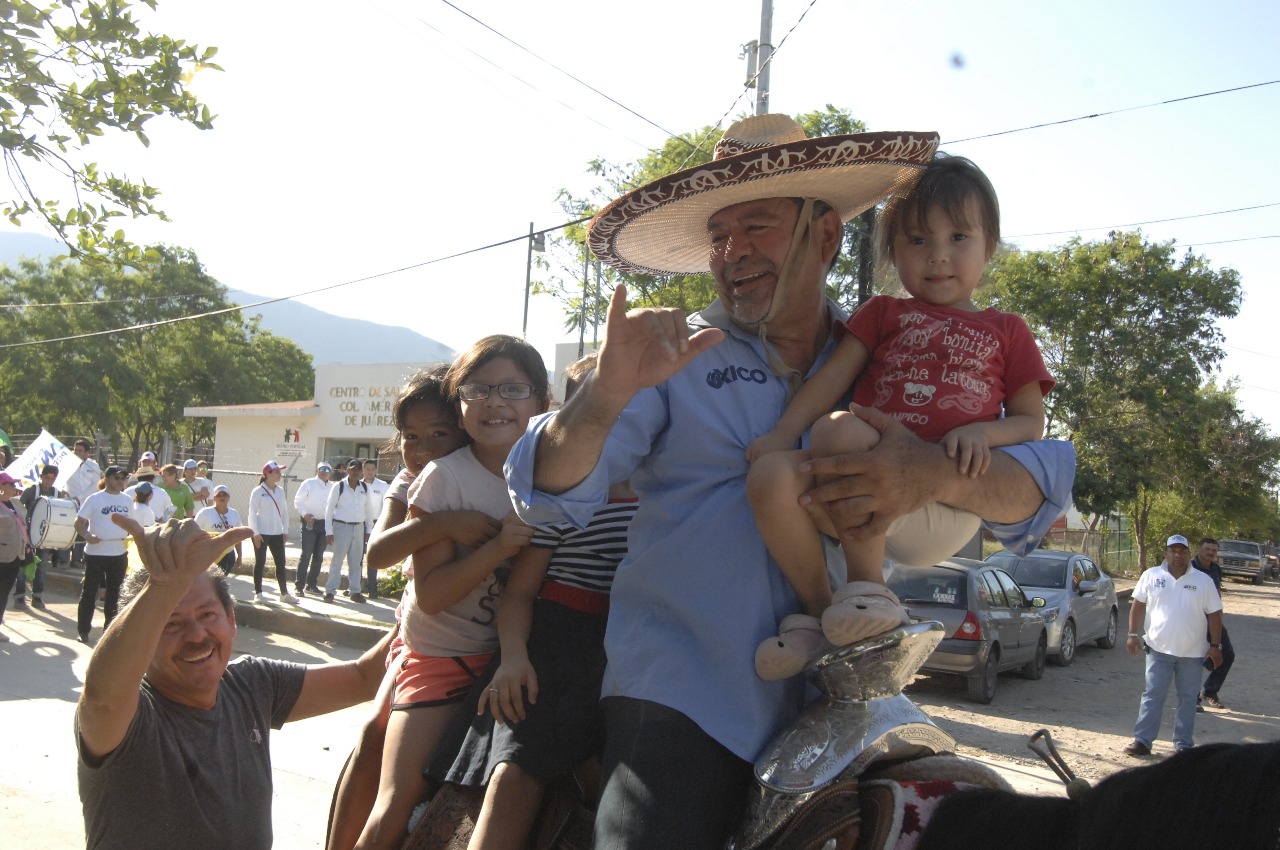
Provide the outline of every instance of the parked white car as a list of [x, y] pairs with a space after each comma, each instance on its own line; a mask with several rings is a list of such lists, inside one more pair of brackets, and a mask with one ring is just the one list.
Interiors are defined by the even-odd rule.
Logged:
[[1087, 555], [1068, 551], [1038, 549], [1021, 558], [1007, 549], [993, 554], [985, 560], [1004, 568], [1029, 595], [1042, 596], [1047, 602], [1042, 612], [1047, 624], [1049, 658], [1059, 666], [1068, 666], [1074, 661], [1080, 645], [1093, 640], [1099, 648], [1110, 649], [1116, 645], [1118, 636], [1118, 607], [1114, 583]]

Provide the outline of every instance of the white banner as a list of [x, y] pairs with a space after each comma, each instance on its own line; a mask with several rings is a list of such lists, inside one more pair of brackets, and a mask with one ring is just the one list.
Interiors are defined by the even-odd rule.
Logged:
[[59, 473], [54, 486], [59, 490], [65, 489], [66, 483], [78, 469], [82, 463], [72, 450], [65, 446], [46, 430], [42, 429], [41, 433], [35, 441], [5, 469], [8, 474], [19, 480], [24, 488], [38, 482], [41, 469], [50, 465], [58, 467]]

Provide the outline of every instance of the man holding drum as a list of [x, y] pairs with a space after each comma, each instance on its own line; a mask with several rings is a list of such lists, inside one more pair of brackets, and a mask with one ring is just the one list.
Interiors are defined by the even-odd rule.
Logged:
[[[20, 501], [25, 510], [28, 529], [34, 529], [32, 519], [36, 509], [38, 500], [42, 497], [48, 499], [67, 499], [66, 492], [58, 489], [53, 485], [59, 473], [59, 467], [48, 465], [41, 469], [39, 481], [25, 489], [20, 496]], [[32, 544], [37, 547], [38, 564], [31, 585], [32, 598], [31, 603], [33, 608], [44, 610], [45, 606], [42, 597], [45, 574], [49, 565], [68, 565], [70, 560], [70, 549], [41, 548], [41, 540], [33, 539]], [[20, 573], [14, 593], [14, 607], [21, 607], [25, 605], [26, 582], [24, 573]]]

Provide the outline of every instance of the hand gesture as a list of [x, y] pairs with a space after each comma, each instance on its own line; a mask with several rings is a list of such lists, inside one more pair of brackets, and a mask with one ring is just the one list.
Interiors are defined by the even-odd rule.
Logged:
[[747, 458], [748, 462], [754, 462], [766, 454], [795, 450], [798, 442], [780, 434], [775, 428], [764, 435], [752, 441], [747, 450]]
[[476, 714], [481, 715], [487, 710], [491, 711], [496, 723], [515, 723], [526, 719], [526, 710], [524, 698], [526, 691], [529, 704], [537, 703], [538, 687], [536, 672], [526, 656], [518, 659], [504, 659], [495, 674], [490, 686], [481, 697]]
[[482, 511], [470, 510], [441, 511], [447, 515], [448, 535], [455, 543], [474, 549], [496, 537], [502, 529], [502, 523]]
[[947, 433], [942, 441], [948, 458], [958, 460], [957, 467], [958, 473], [975, 479], [986, 472], [991, 463], [991, 450], [986, 429], [980, 424], [975, 423], [956, 428]]
[[533, 527], [523, 522], [514, 511], [510, 511], [503, 519], [500, 531], [492, 541], [504, 554], [505, 559], [512, 557], [531, 542], [534, 531]]
[[720, 329], [703, 329], [691, 334], [683, 311], [675, 308], [646, 308], [626, 311], [626, 287], [620, 284], [615, 288], [608, 311], [606, 330], [594, 379], [595, 386], [601, 390], [628, 399], [641, 389], [657, 385], [676, 373], [695, 357], [722, 341], [724, 334]]
[[251, 536], [252, 530], [244, 526], [230, 529], [212, 537], [192, 520], [169, 519], [165, 524], [144, 529], [135, 519], [119, 514], [113, 514], [111, 520], [130, 534], [134, 540], [140, 557], [149, 575], [149, 581], [159, 585], [192, 580], [207, 569], [226, 549]]

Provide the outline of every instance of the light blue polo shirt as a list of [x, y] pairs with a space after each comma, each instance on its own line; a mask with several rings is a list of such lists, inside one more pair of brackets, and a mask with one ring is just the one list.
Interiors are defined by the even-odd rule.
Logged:
[[[747, 445], [775, 425], [786, 405], [786, 383], [771, 373], [760, 338], [733, 325], [718, 300], [690, 324], [723, 328], [726, 338], [659, 386], [639, 392], [617, 420], [594, 471], [576, 487], [555, 497], [532, 489], [537, 438], [553, 414], [535, 418], [506, 461], [508, 485], [519, 516], [534, 525], [568, 521], [582, 528], [606, 500], [609, 482], [628, 479], [641, 500], [630, 529], [628, 553], [617, 569], [605, 642], [608, 659], [602, 696], [622, 695], [653, 701], [682, 712], [737, 756], [752, 762], [771, 738], [797, 716], [806, 694], [803, 676], [779, 682], [763, 682], [754, 671], [756, 645], [775, 633], [782, 617], [801, 609], [796, 595], [769, 556], [756, 527], [746, 494]], [[1016, 549], [1023, 540], [1038, 540], [1069, 499], [1075, 459], [1070, 444], [1045, 442], [1011, 451], [1051, 496], [1036, 517], [1000, 532], [1002, 541]], [[843, 583], [844, 563], [835, 545], [828, 546], [828, 566], [834, 585]], [[835, 342], [829, 338], [810, 374], [829, 357]], [[840, 311], [829, 301], [828, 309], [836, 320]], [[1045, 477], [1054, 477], [1057, 488], [1046, 487]]]

